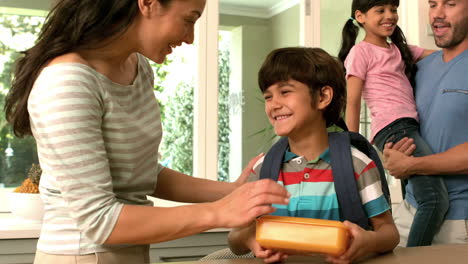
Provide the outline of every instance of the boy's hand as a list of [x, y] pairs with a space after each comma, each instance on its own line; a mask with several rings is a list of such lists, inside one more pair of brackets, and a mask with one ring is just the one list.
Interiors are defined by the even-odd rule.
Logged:
[[287, 259], [288, 255], [279, 251], [268, 249], [261, 247], [255, 239], [255, 234], [254, 234], [247, 240], [247, 245], [255, 256], [256, 258], [260, 258], [263, 259], [264, 263], [271, 263], [280, 262], [286, 259]]
[[343, 255], [339, 256], [333, 256], [329, 255], [326, 260], [331, 263], [338, 264], [348, 264], [357, 259], [367, 255], [370, 253], [374, 252], [374, 248], [375, 234], [371, 231], [367, 231], [363, 229], [359, 226], [355, 224], [348, 221], [344, 221], [345, 226], [348, 227], [351, 237], [350, 244], [347, 250]]

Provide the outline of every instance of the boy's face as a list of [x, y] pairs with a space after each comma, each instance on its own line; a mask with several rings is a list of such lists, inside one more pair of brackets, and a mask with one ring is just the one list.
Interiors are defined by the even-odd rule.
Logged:
[[264, 92], [265, 106], [265, 111], [275, 131], [276, 135], [281, 136], [286, 136], [291, 137], [296, 136], [307, 135], [317, 127], [318, 122], [323, 122], [323, 113], [312, 103], [312, 99], [310, 95], [308, 86], [303, 83], [293, 80], [288, 80], [290, 81], [279, 82], [272, 85]]

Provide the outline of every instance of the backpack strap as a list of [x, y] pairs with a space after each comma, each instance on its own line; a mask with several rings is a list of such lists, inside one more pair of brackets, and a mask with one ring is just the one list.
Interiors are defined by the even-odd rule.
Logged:
[[288, 141], [287, 137], [282, 137], [277, 141], [267, 153], [264, 158], [261, 169], [260, 174], [260, 179], [271, 179], [277, 181], [279, 176], [280, 170], [283, 162], [284, 154], [288, 147]]
[[351, 151], [351, 144], [349, 132], [335, 132], [333, 133], [329, 133], [329, 143], [332, 172], [337, 196], [340, 207], [341, 220], [347, 220], [359, 225], [364, 229], [369, 229], [369, 221], [367, 215], [364, 211], [354, 175], [354, 170]]

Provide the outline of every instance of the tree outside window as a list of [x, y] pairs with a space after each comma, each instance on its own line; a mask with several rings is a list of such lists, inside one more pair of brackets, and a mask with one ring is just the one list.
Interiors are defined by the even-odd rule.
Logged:
[[[14, 15], [8, 14], [0, 14], [0, 107], [4, 109], [4, 100], [12, 81], [13, 77], [14, 62], [20, 56], [19, 52], [32, 46], [44, 21], [44, 17], [40, 16]], [[31, 137], [20, 139], [14, 136], [10, 127], [7, 123], [4, 114], [0, 116], [0, 186], [9, 187], [14, 187], [19, 185], [27, 175], [27, 172], [32, 163], [38, 163], [34, 139]]]

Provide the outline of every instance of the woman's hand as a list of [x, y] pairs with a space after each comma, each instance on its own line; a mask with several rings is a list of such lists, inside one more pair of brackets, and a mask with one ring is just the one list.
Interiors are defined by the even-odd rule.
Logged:
[[359, 226], [355, 224], [348, 221], [344, 221], [344, 225], [348, 228], [351, 236], [350, 240], [350, 244], [347, 250], [343, 255], [339, 256], [327, 256], [326, 260], [331, 263], [336, 264], [348, 264], [357, 259], [367, 255], [374, 252], [375, 233], [372, 231], [367, 231], [363, 229]]
[[230, 228], [231, 227], [240, 227], [245, 226], [253, 221], [259, 216], [272, 213], [276, 210], [271, 204], [288, 204], [290, 195], [284, 187], [272, 180], [268, 179], [264, 179], [253, 182], [245, 183], [223, 198], [212, 203], [213, 208], [211, 210], [214, 214], [216, 218], [215, 220], [218, 226]]

